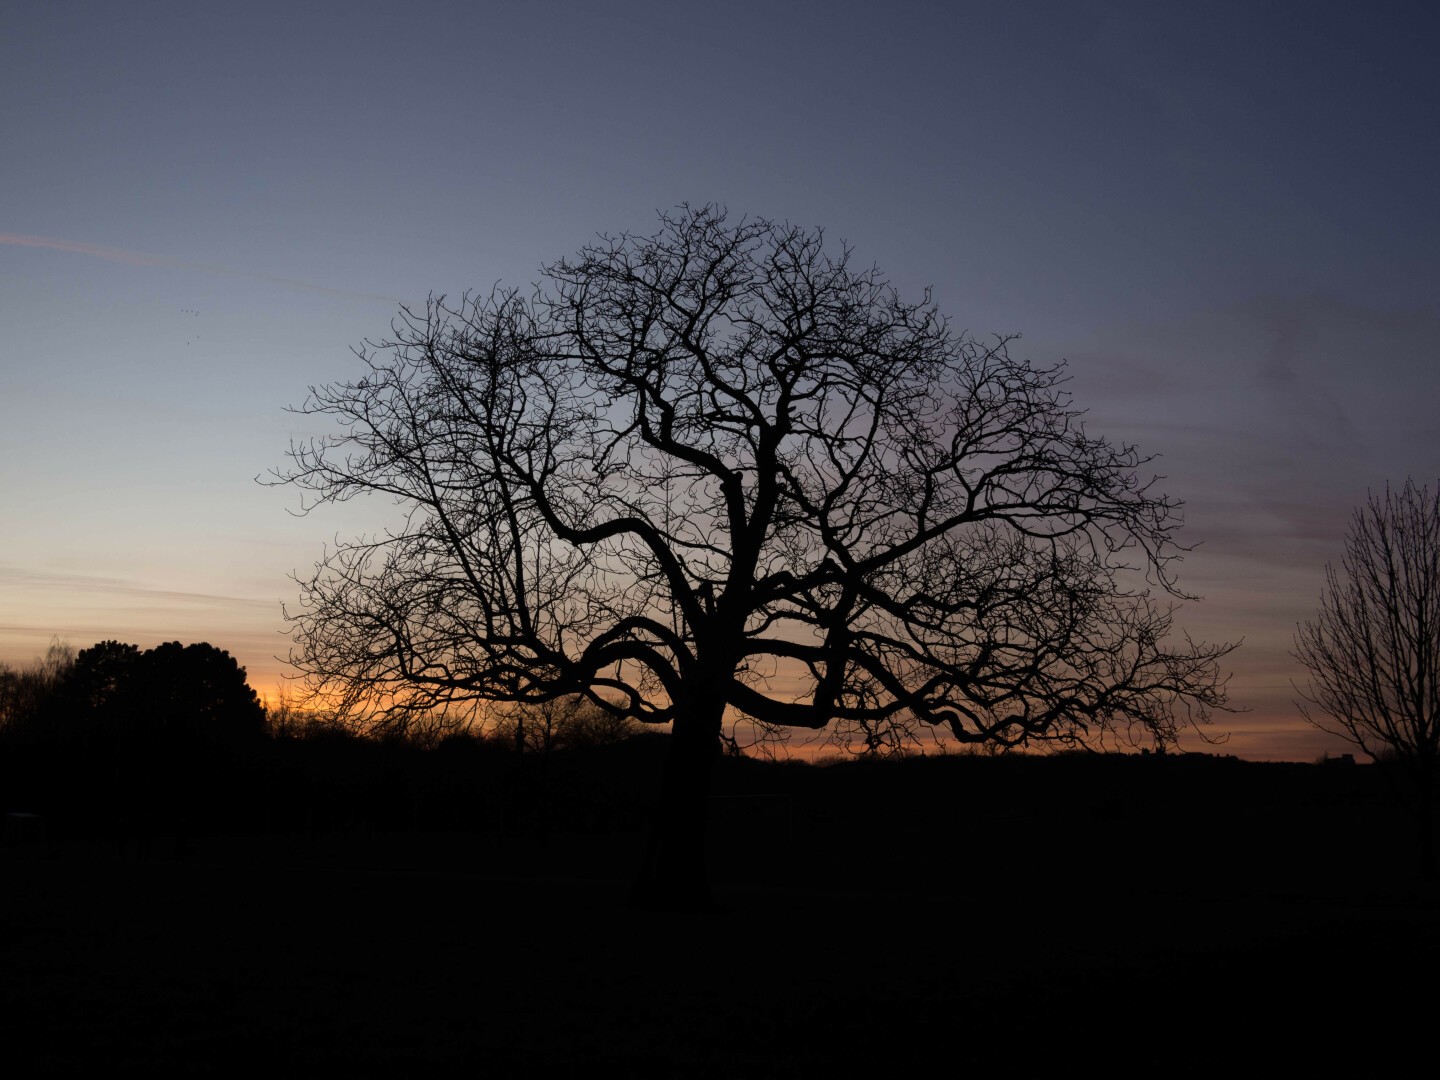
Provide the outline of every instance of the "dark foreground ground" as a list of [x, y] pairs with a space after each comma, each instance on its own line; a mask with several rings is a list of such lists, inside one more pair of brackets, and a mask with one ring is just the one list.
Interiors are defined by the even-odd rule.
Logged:
[[914, 771], [827, 781], [762, 774], [723, 778], [714, 804], [716, 911], [702, 915], [656, 915], [625, 906], [626, 881], [641, 840], [635, 831], [502, 835], [376, 831], [352, 835], [235, 835], [196, 840], [184, 861], [161, 836], [143, 860], [132, 847], [79, 843], [12, 846], [0, 852], [0, 1037], [7, 1076], [115, 1073], [425, 1076], [464, 1072], [487, 1077], [600, 1074], [665, 1077], [913, 1075], [936, 1066], [958, 1076], [1054, 1076], [1100, 1068], [1106, 1075], [1198, 1076], [1236, 1073], [1391, 1077], [1432, 1059], [1439, 998], [1440, 901], [1404, 864], [1403, 820], [1348, 779], [1315, 787], [1316, 772], [1213, 778], [1055, 786], [1052, 774], [993, 776], [984, 798], [953, 812], [936, 810], [955, 777]]

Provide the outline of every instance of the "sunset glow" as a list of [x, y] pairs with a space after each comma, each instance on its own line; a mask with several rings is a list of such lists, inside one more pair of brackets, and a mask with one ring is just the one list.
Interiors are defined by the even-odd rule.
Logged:
[[1295, 709], [1294, 626], [1312, 615], [1353, 507], [1386, 484], [1440, 476], [1440, 309], [1437, 305], [1433, 23], [1413, 8], [1414, 25], [1235, 5], [1223, 19], [1199, 11], [1079, 4], [1040, 14], [922, 6], [901, 19], [861, 4], [812, 24], [809, 9], [755, 10], [699, 29], [640, 4], [543, 13], [447, 6], [404, 27], [372, 10], [342, 12], [326, 4], [286, 14], [283, 34], [264, 11], [187, 15], [178, 42], [115, 9], [71, 20], [39, 7], [6, 15], [0, 48], [7, 149], [0, 178], [0, 306], [5, 316], [0, 412], [6, 540], [0, 546], [0, 663], [23, 666], [51, 643], [207, 641], [232, 652], [267, 699], [286, 691], [287, 605], [329, 541], [382, 529], [395, 507], [359, 500], [299, 517], [295, 491], [258, 485], [292, 443], [327, 434], [313, 419], [288, 413], [312, 384], [358, 376], [352, 346], [383, 335], [403, 302], [534, 281], [539, 264], [568, 255], [600, 233], [649, 232], [658, 212], [690, 200], [825, 230], [915, 299], [927, 288], [958, 331], [1025, 335], [1011, 350], [1041, 366], [1068, 360], [1072, 398], [1090, 431], [1154, 455], [1159, 487], [1186, 503], [1180, 588], [1201, 598], [1180, 608], [1175, 625], [1200, 641], [1244, 641], [1227, 659], [1234, 707], [1183, 747], [1260, 759], [1312, 760], [1345, 747], [1303, 724]]

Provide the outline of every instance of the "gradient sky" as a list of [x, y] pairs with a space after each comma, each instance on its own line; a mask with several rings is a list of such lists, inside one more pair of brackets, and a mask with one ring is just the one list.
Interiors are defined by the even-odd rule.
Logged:
[[296, 493], [254, 483], [307, 428], [283, 407], [303, 401], [307, 385], [355, 375], [350, 346], [384, 332], [400, 301], [536, 279], [540, 264], [570, 254], [600, 231], [654, 231], [656, 211], [688, 201], [825, 229], [915, 297], [927, 284], [958, 329], [1025, 335], [1012, 352], [1045, 366], [1066, 357], [1091, 428], [1156, 454], [1165, 489], [1187, 502], [1182, 586], [1205, 597], [1178, 618], [1198, 638], [1245, 641], [1233, 658], [1232, 703], [1251, 711], [1216, 720], [1227, 753], [1303, 760], [1343, 748], [1297, 719], [1290, 648], [1296, 622], [1314, 615], [1327, 560], [1338, 560], [1351, 509], [1386, 483], [1440, 478], [1440, 74], [1440, 9], [1433, 4], [671, 3], [9, 4], [0, 9], [0, 662], [25, 663], [57, 635], [79, 649], [101, 639], [209, 641], [234, 653], [266, 695], [284, 673], [281, 604], [297, 595], [286, 573], [312, 565], [327, 538], [382, 525], [383, 505], [295, 519]]

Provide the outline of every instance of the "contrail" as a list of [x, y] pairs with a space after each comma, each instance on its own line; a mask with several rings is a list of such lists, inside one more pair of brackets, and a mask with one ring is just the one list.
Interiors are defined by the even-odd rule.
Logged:
[[0, 233], [0, 244], [45, 249], [85, 255], [133, 266], [185, 269], [257, 280], [297, 290], [325, 295], [383, 301], [390, 304], [400, 303], [396, 298], [361, 292], [332, 288], [312, 283], [269, 274], [246, 271], [211, 264], [195, 263], [168, 257], [67, 240], [9, 233]]
[[175, 260], [114, 248], [57, 239], [6, 233], [0, 233], [0, 243], [48, 249], [88, 255], [131, 265], [144, 266], [168, 266], [177, 267], [185, 265]]

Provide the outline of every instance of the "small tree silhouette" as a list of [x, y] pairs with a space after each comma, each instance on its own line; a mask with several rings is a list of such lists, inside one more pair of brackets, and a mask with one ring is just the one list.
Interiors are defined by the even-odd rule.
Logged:
[[1436, 789], [1440, 776], [1440, 486], [1433, 492], [1408, 480], [1398, 494], [1388, 488], [1354, 513], [1340, 568], [1326, 566], [1326, 584], [1317, 618], [1298, 627], [1294, 656], [1311, 675], [1298, 708], [1313, 726], [1347, 740], [1379, 764], [1417, 825], [1421, 861], [1426, 874], [1434, 874]]
[[59, 700], [61, 690], [69, 679], [76, 658], [73, 649], [54, 638], [43, 657], [37, 657], [29, 664], [17, 670], [0, 663], [0, 737], [12, 744], [23, 744], [44, 737], [46, 728], [55, 723], [56, 713], [62, 711]]

